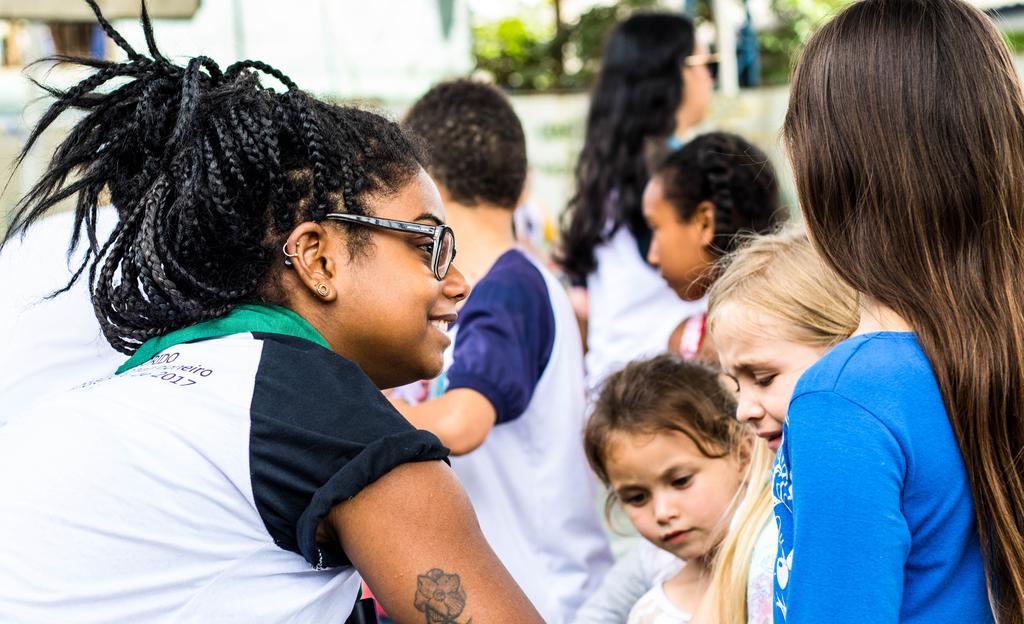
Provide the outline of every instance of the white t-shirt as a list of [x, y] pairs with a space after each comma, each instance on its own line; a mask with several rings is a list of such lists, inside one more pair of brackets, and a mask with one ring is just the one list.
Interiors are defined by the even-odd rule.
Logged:
[[569, 623], [585, 598], [594, 592], [613, 560], [597, 509], [595, 481], [589, 470], [582, 446], [585, 406], [582, 348], [574, 314], [563, 287], [549, 271], [517, 249], [504, 254], [478, 283], [460, 313], [458, 324], [452, 328], [453, 344], [446, 355], [446, 373], [431, 382], [423, 396], [412, 396], [408, 388], [401, 391], [403, 398], [414, 402], [452, 388], [470, 388], [484, 395], [496, 409], [496, 423], [480, 448], [450, 460], [475, 508], [482, 531], [504, 565], [548, 624]]
[[748, 576], [747, 593], [747, 602], [748, 624], [772, 624], [773, 612], [773, 581], [778, 543], [778, 529], [773, 518], [770, 518], [763, 527], [757, 538], [752, 554]]
[[90, 623], [186, 622], [341, 623], [349, 615], [358, 591], [360, 579], [340, 547], [315, 543], [316, 527], [334, 505], [349, 498], [400, 463], [442, 459], [447, 451], [432, 434], [414, 429], [390, 405], [357, 366], [312, 341], [291, 335], [253, 331], [171, 345], [138, 367], [33, 404], [30, 417], [14, 417], [0, 429], [0, 571], [0, 620], [5, 622]]
[[623, 624], [628, 617], [630, 611], [637, 601], [654, 586], [675, 575], [681, 570], [686, 563], [674, 555], [653, 545], [645, 539], [638, 538], [635, 545], [622, 556], [605, 576], [596, 592], [592, 593], [577, 612], [574, 624]]
[[[65, 286], [83, 257], [86, 241], [82, 241], [70, 262], [66, 254], [74, 220], [74, 213], [60, 213], [45, 218], [31, 226], [24, 237], [11, 240], [0, 255], [0, 283], [4, 292], [0, 299], [0, 403], [0, 424], [11, 414], [22, 411], [34, 402], [54, 392], [68, 389], [90, 380], [111, 374], [127, 357], [111, 348], [102, 335], [89, 295], [87, 271], [71, 290], [52, 299], [45, 298]], [[98, 210], [98, 235], [104, 237], [116, 222], [116, 213], [110, 206]]]
[[[636, 603], [648, 593], [646, 610], [654, 608], [662, 602], [654, 589], [679, 572], [686, 562], [642, 539], [619, 560], [605, 577], [598, 591], [591, 595], [577, 613], [575, 624], [621, 624]], [[760, 531], [752, 553], [746, 590], [748, 624], [772, 624], [773, 577], [778, 532], [773, 519], [769, 519]], [[741, 516], [741, 511], [734, 515], [733, 522]]]
[[692, 618], [692, 614], [683, 611], [671, 601], [665, 593], [663, 587], [663, 583], [658, 583], [645, 594], [640, 599], [632, 608], [626, 624], [688, 624]]
[[655, 269], [641, 257], [636, 240], [626, 227], [622, 225], [608, 241], [594, 249], [597, 269], [587, 277], [589, 307], [586, 363], [588, 388], [593, 392], [606, 377], [636, 359], [665, 352], [672, 332], [684, 319], [707, 310], [707, 298], [691, 302], [680, 299]]

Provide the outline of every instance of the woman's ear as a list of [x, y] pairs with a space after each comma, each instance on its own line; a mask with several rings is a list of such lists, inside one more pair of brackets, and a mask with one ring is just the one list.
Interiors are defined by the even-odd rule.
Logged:
[[334, 301], [337, 297], [337, 289], [333, 282], [339, 262], [334, 256], [339, 250], [338, 236], [332, 236], [320, 223], [304, 222], [294, 228], [283, 246], [290, 262], [290, 266], [299, 280], [314, 298], [326, 302]]
[[715, 218], [715, 204], [709, 200], [704, 200], [697, 205], [694, 212], [693, 222], [701, 226], [700, 236], [702, 244], [706, 246], [710, 246], [714, 240], [716, 227]]

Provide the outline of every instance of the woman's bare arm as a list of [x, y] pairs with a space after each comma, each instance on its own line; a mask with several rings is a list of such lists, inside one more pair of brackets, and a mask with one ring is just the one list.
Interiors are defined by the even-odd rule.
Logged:
[[493, 552], [483, 536], [468, 498], [451, 469], [440, 461], [403, 464], [396, 468], [349, 500], [334, 507], [329, 517], [331, 527], [344, 550], [390, 616], [399, 624], [542, 623], [542, 619]]

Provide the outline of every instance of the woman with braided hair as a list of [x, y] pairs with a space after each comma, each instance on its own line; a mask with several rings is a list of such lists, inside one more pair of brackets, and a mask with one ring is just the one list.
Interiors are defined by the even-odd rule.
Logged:
[[[29, 136], [26, 152], [61, 113], [73, 109], [83, 116], [59, 146], [46, 173], [17, 206], [8, 240], [28, 228], [63, 198], [76, 196], [73, 242], [86, 250], [73, 280], [87, 279], [97, 318], [109, 344], [130, 357], [115, 374], [41, 401], [0, 428], [0, 619], [24, 622], [343, 622], [351, 611], [362, 576], [398, 622], [540, 622], [540, 618], [484, 541], [466, 496], [444, 461], [448, 452], [433, 435], [409, 426], [378, 390], [438, 374], [456, 304], [467, 295], [438, 192], [422, 168], [417, 151], [395, 124], [365, 111], [326, 104], [303, 93], [283, 73], [254, 60], [224, 68], [201, 56], [179, 67], [159, 54], [145, 10], [142, 20], [150, 55], [136, 53], [88, 0], [104, 29], [129, 55], [125, 62], [59, 58], [93, 67], [95, 73], [67, 91], [50, 90], [56, 100]], [[98, 205], [107, 195], [118, 216], [109, 237], [97, 224]], [[284, 84], [283, 93], [262, 86], [260, 72]]]
[[[653, 233], [647, 261], [659, 269], [662, 276], [682, 300], [691, 301], [704, 297], [715, 277], [717, 260], [736, 247], [740, 235], [771, 232], [787, 215], [780, 202], [774, 169], [763, 152], [738, 135], [714, 132], [698, 136], [681, 149], [669, 154], [655, 169], [643, 195], [643, 213]], [[699, 358], [717, 366], [717, 355], [705, 331], [705, 312], [686, 318], [669, 338], [669, 350], [688, 358]]]

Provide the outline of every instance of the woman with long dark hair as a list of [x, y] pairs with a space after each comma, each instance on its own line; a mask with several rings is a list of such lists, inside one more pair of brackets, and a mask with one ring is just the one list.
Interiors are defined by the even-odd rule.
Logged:
[[[444, 334], [468, 288], [454, 263], [455, 241], [436, 187], [422, 167], [419, 153], [396, 124], [369, 112], [322, 102], [301, 91], [285, 74], [259, 61], [244, 61], [222, 68], [204, 56], [178, 66], [160, 54], [143, 12], [148, 56], [133, 49], [88, 0], [107, 34], [128, 54], [124, 62], [62, 58], [96, 70], [67, 91], [52, 89], [54, 103], [28, 137], [27, 151], [64, 111], [82, 112], [41, 179], [18, 205], [10, 235], [15, 237], [65, 197], [77, 196], [73, 240], [86, 248], [76, 278], [87, 279], [99, 324], [110, 345], [129, 357], [117, 374], [47, 398], [0, 427], [0, 619], [10, 622], [343, 622], [352, 610], [363, 578], [397, 622], [542, 621], [487, 544], [463, 489], [445, 461], [448, 451], [432, 434], [414, 429], [378, 390], [438, 374], [449, 339]], [[98, 225], [97, 208], [105, 195], [118, 214], [112, 231]], [[271, 78], [284, 85], [279, 91], [261, 84]]]
[[707, 65], [711, 58], [696, 48], [692, 22], [683, 16], [659, 13], [638, 13], [616, 26], [607, 44], [587, 117], [585, 142], [576, 167], [576, 189], [568, 208], [561, 235], [560, 263], [576, 283], [587, 286], [589, 305], [587, 321], [587, 370], [593, 383], [640, 354], [665, 350], [671, 332], [681, 320], [702, 309], [704, 305], [681, 301], [645, 260], [652, 235], [642, 214], [641, 199], [649, 176], [648, 165], [653, 153], [661, 152], [705, 116], [713, 83]]
[[802, 377], [792, 398], [774, 473], [775, 510], [780, 532], [775, 587], [776, 622], [1024, 622], [1024, 302], [1019, 283], [1024, 268], [1024, 100], [1012, 57], [990, 18], [960, 0], [864, 0], [851, 5], [812, 37], [796, 68], [784, 131], [802, 208], [814, 245], [836, 272], [859, 292], [862, 310], [855, 336], [837, 346]]

